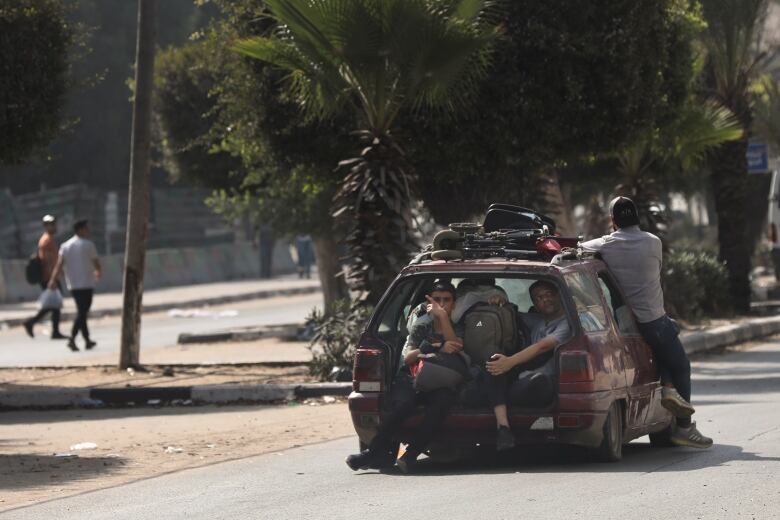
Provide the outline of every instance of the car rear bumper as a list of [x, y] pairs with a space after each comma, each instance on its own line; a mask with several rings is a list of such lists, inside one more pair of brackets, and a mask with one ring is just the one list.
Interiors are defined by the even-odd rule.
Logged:
[[[519, 444], [564, 444], [588, 447], [596, 447], [601, 443], [606, 415], [614, 397], [611, 391], [582, 394], [560, 394], [556, 406], [546, 410], [525, 410], [510, 407], [509, 411], [511, 428]], [[436, 439], [453, 446], [489, 445], [495, 443], [496, 423], [491, 409], [466, 409], [457, 407], [450, 413]], [[381, 394], [362, 394], [353, 392], [348, 399], [355, 429], [361, 441], [367, 444], [374, 436], [381, 422]], [[419, 413], [406, 421], [399, 436], [405, 442], [421, 419]]]

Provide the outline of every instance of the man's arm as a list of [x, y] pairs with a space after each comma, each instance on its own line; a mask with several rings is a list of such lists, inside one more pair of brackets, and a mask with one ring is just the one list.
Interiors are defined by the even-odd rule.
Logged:
[[579, 245], [584, 251], [593, 253], [600, 252], [603, 248], [605, 244], [604, 237], [598, 238], [584, 242], [580, 242]]
[[102, 267], [100, 262], [98, 258], [96, 256], [93, 260], [95, 278], [99, 281], [102, 276]]
[[496, 354], [486, 364], [488, 372], [493, 375], [499, 375], [507, 372], [516, 366], [527, 362], [535, 358], [544, 353], [554, 349], [561, 343], [554, 335], [550, 335], [511, 356], [507, 356], [503, 354]]
[[48, 285], [48, 289], [53, 289], [57, 288], [57, 282], [59, 278], [62, 268], [64, 261], [63, 255], [59, 254], [58, 258], [49, 280]]

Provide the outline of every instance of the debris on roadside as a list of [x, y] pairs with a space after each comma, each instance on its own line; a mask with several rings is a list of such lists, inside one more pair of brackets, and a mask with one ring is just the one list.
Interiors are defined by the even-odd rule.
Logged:
[[90, 450], [95, 449], [99, 446], [96, 443], [92, 442], [83, 442], [72, 445], [68, 448], [72, 451], [85, 450]]
[[164, 453], [169, 454], [182, 453], [184, 450], [182, 448], [171, 446], [166, 446], [164, 449]]

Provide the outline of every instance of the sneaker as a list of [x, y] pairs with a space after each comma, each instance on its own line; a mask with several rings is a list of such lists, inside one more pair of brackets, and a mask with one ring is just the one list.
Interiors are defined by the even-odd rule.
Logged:
[[94, 348], [97, 344], [96, 342], [91, 340], [87, 340], [85, 346], [86, 350], [90, 350]]
[[675, 388], [669, 387], [663, 387], [661, 403], [663, 407], [670, 411], [675, 417], [682, 418], [688, 418], [695, 413], [695, 410], [689, 402], [682, 398]]
[[411, 474], [415, 472], [418, 464], [417, 460], [417, 456], [411, 453], [407, 452], [401, 457], [396, 461], [396, 465], [400, 471], [404, 474]]
[[67, 346], [70, 350], [75, 352], [79, 351], [79, 349], [73, 339], [69, 339], [67, 343]]
[[354, 471], [370, 469], [379, 469], [387, 465], [387, 463], [380, 460], [381, 458], [366, 450], [358, 454], [353, 454], [346, 457], [345, 461], [348, 466]]
[[696, 427], [696, 423], [694, 422], [688, 428], [683, 428], [678, 426], [673, 429], [670, 439], [674, 445], [702, 449], [710, 448], [713, 443], [712, 439], [701, 434]]
[[52, 333], [51, 338], [53, 340], [57, 340], [68, 339], [68, 336], [63, 335], [63, 334], [58, 331]]
[[506, 426], [500, 426], [497, 431], [496, 444], [496, 451], [502, 451], [511, 449], [515, 447], [515, 438], [510, 428]]
[[29, 321], [24, 321], [23, 326], [26, 332], [29, 337], [34, 338], [33, 326], [33, 322]]

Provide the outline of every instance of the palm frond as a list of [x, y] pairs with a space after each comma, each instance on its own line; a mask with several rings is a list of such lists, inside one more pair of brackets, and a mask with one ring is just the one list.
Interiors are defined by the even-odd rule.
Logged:
[[755, 85], [753, 89], [755, 102], [754, 105], [754, 118], [753, 130], [770, 144], [776, 151], [780, 151], [780, 83], [771, 76], [763, 76]]

